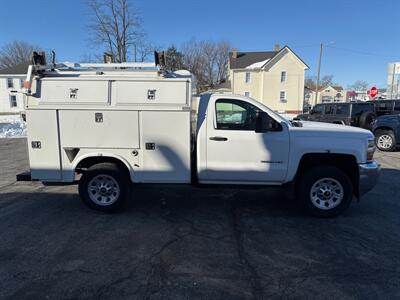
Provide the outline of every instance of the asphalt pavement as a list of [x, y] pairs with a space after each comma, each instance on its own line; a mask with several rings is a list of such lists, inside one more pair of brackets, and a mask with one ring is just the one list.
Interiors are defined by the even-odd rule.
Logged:
[[0, 139], [0, 299], [266, 299], [285, 298], [348, 299], [400, 299], [400, 152], [388, 153], [377, 153], [376, 157], [382, 165], [382, 175], [379, 184], [359, 202], [355, 201], [343, 215], [333, 219], [319, 219], [304, 215], [281, 190], [251, 190], [167, 185], [135, 187], [130, 204], [125, 212], [117, 214], [104, 214], [90, 210], [81, 203], [75, 186], [45, 186], [37, 182], [15, 182], [15, 174], [28, 168], [26, 139]]

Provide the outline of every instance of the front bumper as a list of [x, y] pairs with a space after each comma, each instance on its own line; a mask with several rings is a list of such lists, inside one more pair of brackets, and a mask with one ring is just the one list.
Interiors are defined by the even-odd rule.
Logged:
[[370, 191], [377, 183], [379, 178], [380, 172], [380, 166], [376, 161], [372, 161], [372, 162], [365, 163], [363, 164], [359, 164], [359, 196], [361, 196]]

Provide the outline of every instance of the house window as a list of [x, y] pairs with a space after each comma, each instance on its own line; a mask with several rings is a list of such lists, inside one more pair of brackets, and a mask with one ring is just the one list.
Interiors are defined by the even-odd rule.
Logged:
[[250, 83], [251, 79], [251, 73], [250, 72], [246, 72], [245, 75], [245, 83]]
[[13, 82], [13, 78], [7, 78], [7, 88], [13, 88], [14, 87]]
[[286, 92], [284, 91], [280, 91], [280, 102], [285, 103], [287, 102], [286, 96]]
[[10, 106], [11, 108], [16, 107], [17, 107], [17, 100], [15, 95], [10, 95]]
[[322, 99], [322, 103], [326, 103], [333, 102], [333, 97], [331, 96], [322, 96], [321, 99]]
[[243, 94], [247, 97], [251, 97], [251, 93], [250, 92], [246, 92]]
[[282, 71], [281, 74], [281, 82], [286, 82], [287, 74], [287, 72], [286, 71]]
[[24, 80], [22, 77], [20, 80], [20, 87], [23, 88], [24, 86]]

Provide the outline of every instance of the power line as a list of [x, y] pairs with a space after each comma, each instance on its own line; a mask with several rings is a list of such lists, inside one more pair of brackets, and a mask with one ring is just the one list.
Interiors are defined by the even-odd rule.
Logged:
[[382, 54], [370, 52], [362, 51], [353, 49], [345, 48], [334, 46], [327, 45], [326, 47], [327, 47], [340, 50], [354, 53], [359, 54], [365, 55], [382, 57], [393, 58], [399, 58], [400, 56], [400, 55], [392, 55]]

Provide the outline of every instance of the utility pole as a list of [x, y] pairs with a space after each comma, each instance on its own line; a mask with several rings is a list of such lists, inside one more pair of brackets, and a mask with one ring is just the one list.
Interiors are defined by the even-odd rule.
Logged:
[[318, 100], [319, 80], [320, 82], [320, 71], [322, 58], [323, 50], [323, 43], [321, 43], [320, 46], [320, 51], [318, 65], [317, 75], [316, 90], [315, 97], [315, 101], [314, 105], [317, 104]]
[[393, 63], [392, 79], [391, 88], [391, 99], [393, 99], [394, 89], [395, 72], [396, 70], [396, 63]]

